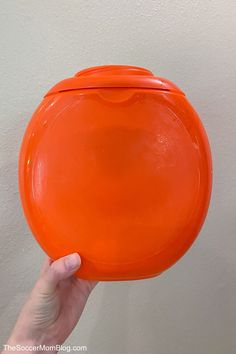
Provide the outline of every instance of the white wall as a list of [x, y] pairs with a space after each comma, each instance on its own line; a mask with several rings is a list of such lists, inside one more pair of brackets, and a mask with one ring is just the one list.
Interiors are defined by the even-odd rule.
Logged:
[[0, 208], [1, 226], [0, 249], [0, 344], [5, 342], [24, 298], [36, 279], [43, 257], [43, 253], [32, 237], [24, 219], [19, 201], [17, 181], [17, 163], [19, 147], [26, 124], [45, 92], [58, 81], [86, 67], [105, 64], [128, 64], [146, 67], [154, 72], [175, 82], [184, 90], [200, 115], [209, 135], [214, 159], [214, 188], [210, 210], [206, 222], [198, 240], [182, 260], [159, 278], [135, 282], [113, 283], [100, 283], [95, 290], [79, 323], [67, 343], [86, 345], [90, 354], [154, 354], [233, 354], [236, 350], [236, 245], [235, 240], [236, 218], [235, 214], [236, 194], [236, 86], [236, 45], [235, 41], [236, 23], [236, 4], [234, 0], [164, 0], [160, 1], [144, 0], [97, 0], [2, 0], [0, 8], [0, 62], [0, 86], [1, 92], [0, 117], [1, 197]]

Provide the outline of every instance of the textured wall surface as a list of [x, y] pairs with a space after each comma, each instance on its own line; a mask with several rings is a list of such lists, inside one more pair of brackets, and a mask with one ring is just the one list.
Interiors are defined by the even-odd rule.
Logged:
[[1, 227], [0, 252], [0, 344], [5, 343], [24, 299], [36, 280], [44, 254], [34, 240], [24, 219], [19, 200], [17, 180], [17, 164], [19, 147], [26, 124], [45, 92], [58, 81], [71, 75], [85, 67], [106, 64], [127, 64], [147, 67], [157, 75], [169, 78], [182, 88], [200, 115], [208, 133], [214, 160], [214, 186], [211, 205], [206, 222], [197, 241], [183, 259], [159, 278], [134, 282], [100, 283], [94, 291], [81, 320], [66, 344], [87, 345], [89, 354], [141, 354], [145, 353], [176, 354], [234, 354], [236, 350], [236, 245], [235, 241], [236, 219], [235, 215], [236, 195], [236, 101], [235, 97], [236, 75], [236, 45], [235, 41], [236, 21], [236, 4], [234, 0], [162, 0], [158, 1], [146, 0], [109, 0], [88, 1], [78, 0], [6, 0], [1, 2], [0, 15], [0, 98], [0, 172], [1, 184], [0, 223]]

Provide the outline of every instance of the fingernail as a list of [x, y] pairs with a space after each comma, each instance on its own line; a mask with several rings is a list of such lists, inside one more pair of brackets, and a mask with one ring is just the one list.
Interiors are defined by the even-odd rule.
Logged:
[[74, 253], [70, 255], [68, 255], [65, 259], [65, 265], [67, 269], [67, 270], [71, 270], [76, 268], [80, 266], [81, 262], [81, 259], [78, 253]]

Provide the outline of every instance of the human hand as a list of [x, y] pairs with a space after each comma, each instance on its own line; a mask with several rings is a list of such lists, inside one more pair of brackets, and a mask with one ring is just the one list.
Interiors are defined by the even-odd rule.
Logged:
[[72, 275], [79, 269], [81, 262], [80, 256], [75, 253], [53, 261], [47, 257], [41, 271], [40, 276], [21, 311], [12, 333], [7, 343], [12, 346], [17, 344], [26, 345], [38, 345], [42, 344], [49, 345], [60, 345], [64, 342], [78, 322], [84, 308], [89, 295], [97, 282], [93, 281], [78, 279]]

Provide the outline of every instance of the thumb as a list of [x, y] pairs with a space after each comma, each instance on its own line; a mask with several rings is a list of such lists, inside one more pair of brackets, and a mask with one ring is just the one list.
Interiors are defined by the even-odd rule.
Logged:
[[41, 292], [48, 294], [54, 292], [58, 284], [61, 280], [66, 279], [73, 275], [79, 268], [81, 264], [81, 259], [78, 253], [74, 253], [69, 255], [68, 255], [52, 262], [46, 271], [42, 275], [39, 281], [40, 284], [40, 288]]

